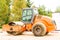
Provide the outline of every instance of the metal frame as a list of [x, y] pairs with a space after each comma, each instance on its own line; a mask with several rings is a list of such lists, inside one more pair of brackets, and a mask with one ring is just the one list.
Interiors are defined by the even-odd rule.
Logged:
[[[32, 21], [28, 22], [26, 20], [26, 22], [22, 20], [21, 21], [26, 24], [28, 23], [32, 23], [34, 18], [34, 12], [32, 8], [25, 8], [22, 10], [27, 9], [27, 10], [31, 9], [32, 10], [32, 14], [31, 17], [32, 15], [31, 20]], [[22, 14], [23, 15], [23, 11]], [[22, 17], [23, 17], [24, 16], [22, 16]]]

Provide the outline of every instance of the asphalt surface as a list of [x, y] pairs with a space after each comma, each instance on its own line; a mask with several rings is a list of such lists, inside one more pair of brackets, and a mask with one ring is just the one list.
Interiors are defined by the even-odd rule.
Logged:
[[31, 32], [26, 32], [28, 31], [25, 32], [21, 35], [16, 35], [16, 36], [9, 34], [5, 32], [2, 32], [0, 29], [0, 40], [60, 40], [60, 31], [55, 31], [51, 32], [47, 35], [38, 37], [33, 35], [33, 33]]

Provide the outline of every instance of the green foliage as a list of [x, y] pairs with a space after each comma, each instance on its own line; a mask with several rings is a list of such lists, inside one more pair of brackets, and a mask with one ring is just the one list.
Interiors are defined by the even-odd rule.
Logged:
[[30, 8], [32, 4], [30, 1], [31, 0], [27, 0], [27, 7], [29, 7]]
[[60, 12], [60, 6], [57, 7], [55, 12]]
[[44, 4], [42, 7], [41, 5], [38, 9], [38, 13], [41, 15], [43, 15], [47, 16], [52, 17], [52, 11], [50, 10], [46, 11], [45, 8]]
[[7, 1], [9, 0], [0, 0], [0, 26], [2, 26], [2, 24], [8, 23], [8, 19], [9, 15], [8, 17], [9, 11], [9, 7]]
[[11, 12], [12, 12], [10, 16], [11, 16], [10, 19], [10, 21], [19, 21], [21, 17], [22, 13], [22, 9], [25, 8], [26, 8], [26, 0], [13, 0], [12, 8]]
[[45, 6], [40, 6], [38, 9], [39, 14], [44, 15], [45, 13]]
[[11, 14], [10, 9], [10, 4], [11, 0], [6, 0], [6, 5], [8, 6], [7, 10], [8, 9], [7, 13], [8, 12], [6, 15], [6, 17], [5, 24], [9, 22], [10, 12]]

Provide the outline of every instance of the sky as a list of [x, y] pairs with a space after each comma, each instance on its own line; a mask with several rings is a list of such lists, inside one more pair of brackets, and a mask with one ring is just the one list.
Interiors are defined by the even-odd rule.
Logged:
[[56, 9], [56, 7], [60, 6], [60, 0], [29, 0], [34, 3], [32, 4], [36, 6], [37, 7], [39, 7], [40, 4], [40, 6], [43, 5], [46, 7], [46, 10], [50, 10], [50, 9], [54, 12]]

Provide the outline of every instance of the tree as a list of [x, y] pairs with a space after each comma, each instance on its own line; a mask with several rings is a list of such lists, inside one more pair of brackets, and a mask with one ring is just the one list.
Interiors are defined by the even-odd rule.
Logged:
[[8, 19], [7, 19], [9, 12], [9, 7], [7, 1], [8, 0], [0, 0], [0, 26], [3, 24], [8, 23]]
[[39, 14], [44, 15], [45, 13], [45, 6], [43, 5], [39, 7], [38, 10]]
[[52, 17], [52, 12], [53, 11], [50, 10], [46, 11], [46, 16]]
[[[13, 0], [12, 9], [11, 13], [12, 11], [10, 19], [12, 21], [16, 21], [20, 20], [22, 13], [22, 9], [25, 8], [26, 8], [26, 0]], [[15, 16], [12, 16], [13, 15]]]
[[60, 12], [60, 6], [57, 7], [55, 12]]
[[27, 7], [29, 7], [30, 8], [32, 4], [30, 1], [31, 0], [27, 0]]
[[43, 15], [47, 16], [52, 17], [52, 11], [50, 10], [46, 11], [45, 8], [44, 4], [42, 7], [41, 5], [38, 9], [38, 13], [41, 15]]
[[8, 6], [7, 10], [8, 8], [8, 14], [7, 12], [6, 17], [5, 24], [9, 22], [10, 12], [11, 14], [10, 10], [10, 6], [11, 0], [6, 0], [6, 5]]

